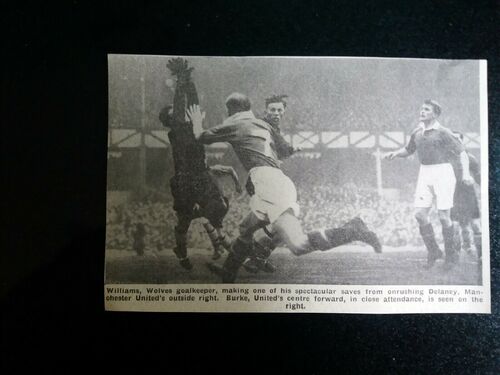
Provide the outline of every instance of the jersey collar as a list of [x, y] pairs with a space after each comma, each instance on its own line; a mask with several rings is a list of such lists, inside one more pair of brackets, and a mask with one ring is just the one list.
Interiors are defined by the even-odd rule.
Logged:
[[223, 123], [224, 124], [242, 120], [255, 119], [255, 117], [252, 111], [250, 110], [248, 111], [246, 111], [238, 112], [231, 116], [226, 119]]
[[419, 122], [421, 123], [419, 125], [423, 132], [427, 131], [432, 129], [437, 130], [440, 128], [441, 128], [441, 124], [437, 121], [435, 121], [433, 125], [431, 127], [427, 128], [425, 128], [425, 126], [423, 122]]

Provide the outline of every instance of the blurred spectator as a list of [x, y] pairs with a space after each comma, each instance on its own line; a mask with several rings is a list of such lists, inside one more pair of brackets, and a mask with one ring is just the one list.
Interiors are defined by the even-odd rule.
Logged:
[[[297, 185], [301, 210], [300, 218], [306, 231], [321, 227], [339, 226], [355, 216], [360, 216], [379, 236], [384, 245], [397, 247], [422, 245], [417, 227], [414, 222], [412, 200], [391, 200], [379, 197], [373, 189], [362, 189], [351, 183], [339, 186], [327, 181], [328, 175], [323, 178], [319, 175], [310, 174], [308, 180], [302, 179]], [[175, 246], [174, 231], [176, 217], [171, 202], [147, 200], [130, 202], [121, 206], [108, 208], [106, 246], [111, 249], [132, 249], [137, 225], [142, 223], [145, 232], [144, 239], [146, 249], [170, 249]], [[238, 197], [234, 192], [230, 200], [230, 209], [224, 221], [224, 229], [233, 239], [238, 233], [238, 225], [249, 209], [247, 196]], [[192, 248], [211, 248], [209, 239], [199, 220], [194, 220], [189, 232], [188, 246]]]

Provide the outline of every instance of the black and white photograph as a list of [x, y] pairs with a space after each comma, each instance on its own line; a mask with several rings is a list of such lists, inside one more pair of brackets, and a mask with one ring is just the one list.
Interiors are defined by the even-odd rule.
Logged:
[[[235, 284], [341, 286], [489, 286], [489, 263], [487, 205], [480, 202], [487, 202], [487, 137], [485, 61], [469, 60], [395, 59], [382, 58], [217, 57], [109, 55], [109, 112], [105, 282], [110, 293], [127, 291], [126, 285]], [[461, 295], [456, 291], [438, 289], [435, 294]], [[404, 289], [411, 295], [419, 295], [419, 290]]]
[[7, 2], [2, 10], [5, 41], [2, 81], [2, 281], [0, 285], [2, 312], [2, 374], [18, 373], [27, 365], [52, 368], [66, 364], [119, 371], [137, 364], [165, 372], [266, 372], [312, 374], [498, 374], [499, 332], [500, 167], [498, 3], [493, 1], [436, 0], [415, 2], [342, 0], [269, 2], [221, 1], [89, 1], [54, 2]]

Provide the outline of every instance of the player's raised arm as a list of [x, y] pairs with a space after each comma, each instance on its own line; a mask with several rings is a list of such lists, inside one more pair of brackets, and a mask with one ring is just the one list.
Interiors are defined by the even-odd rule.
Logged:
[[205, 114], [204, 112], [202, 113], [199, 105], [195, 104], [189, 107], [186, 111], [186, 116], [191, 122], [193, 126], [193, 132], [196, 139], [200, 139], [202, 132], [203, 134], [203, 127], [202, 125]]

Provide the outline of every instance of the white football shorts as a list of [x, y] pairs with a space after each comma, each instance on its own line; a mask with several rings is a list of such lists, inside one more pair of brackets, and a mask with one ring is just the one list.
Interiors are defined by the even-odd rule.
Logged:
[[289, 177], [284, 174], [280, 169], [271, 167], [264, 166], [252, 168], [249, 173], [249, 177], [253, 183], [255, 194], [250, 197], [250, 207], [252, 211], [260, 220], [267, 221], [273, 224], [281, 214], [291, 208], [297, 217], [300, 212], [300, 208], [297, 202], [297, 192], [294, 184]]
[[452, 208], [456, 183], [456, 177], [452, 165], [448, 163], [442, 163], [444, 164], [425, 165], [421, 165], [415, 194], [414, 206], [417, 208], [427, 208], [432, 207], [434, 196], [436, 199], [436, 206], [438, 210], [447, 210]]

